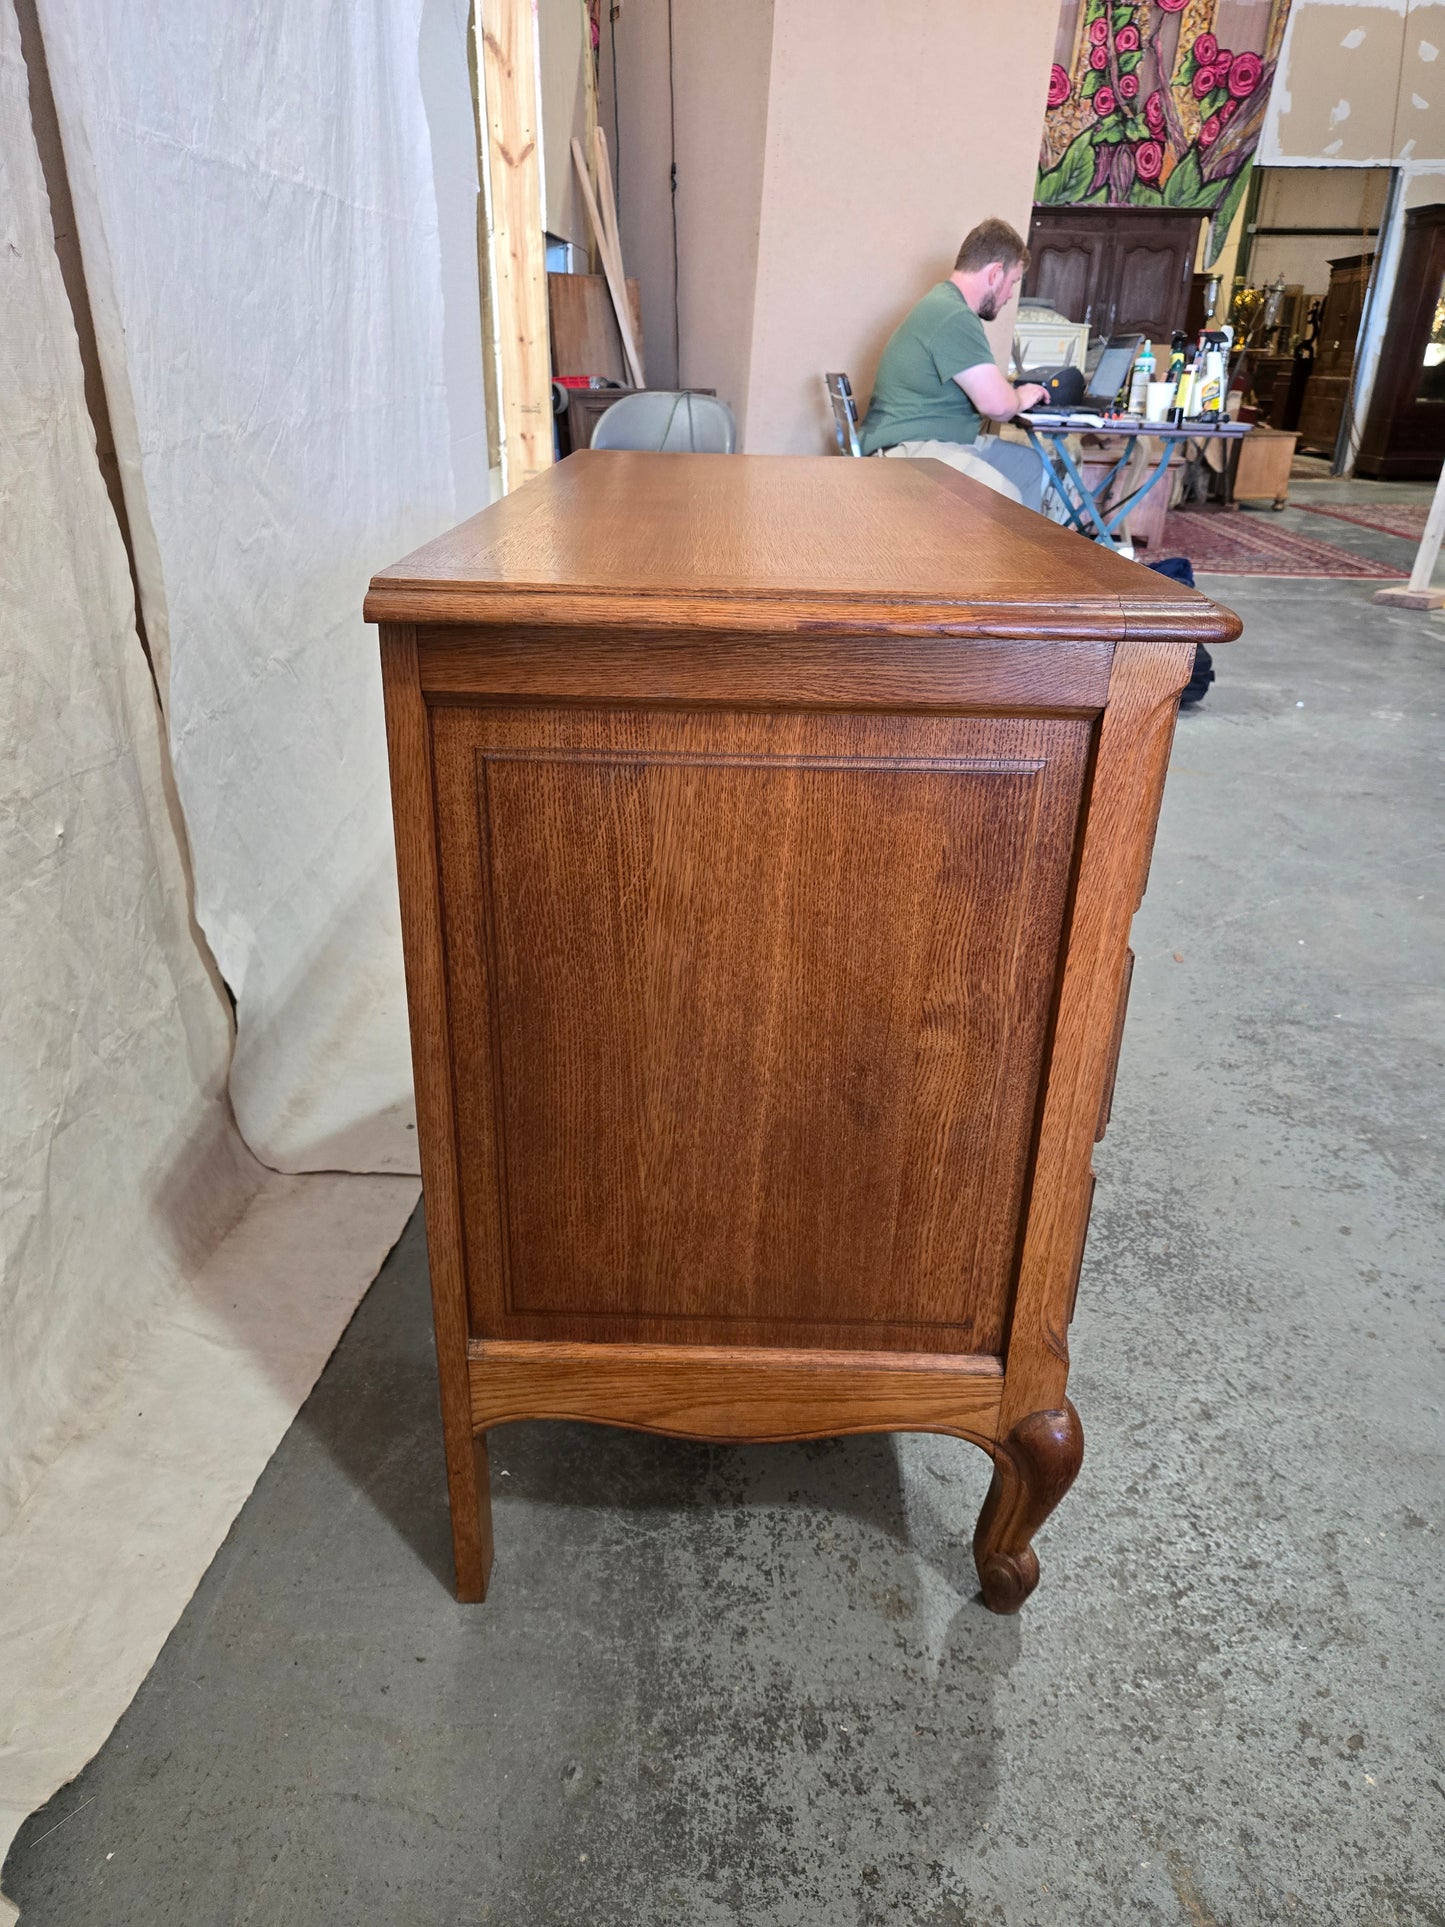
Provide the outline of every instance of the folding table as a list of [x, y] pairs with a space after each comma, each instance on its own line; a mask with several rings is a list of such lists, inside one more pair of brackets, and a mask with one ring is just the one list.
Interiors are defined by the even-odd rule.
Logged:
[[[1167, 472], [1173, 448], [1180, 443], [1238, 439], [1250, 432], [1252, 424], [1227, 421], [1215, 426], [1189, 422], [1177, 427], [1132, 417], [1102, 418], [1093, 413], [1051, 415], [1043, 422], [1026, 415], [1017, 416], [1067, 512], [1071, 526], [1097, 542], [1118, 549], [1123, 537], [1117, 535], [1129, 513], [1143, 501]], [[1084, 432], [1119, 437], [1127, 444], [1121, 457], [1091, 490], [1069, 448], [1066, 437]], [[1117, 503], [1107, 507], [1109, 491], [1131, 457], [1134, 443], [1142, 437], [1156, 438], [1162, 444], [1158, 461], [1144, 482]]]

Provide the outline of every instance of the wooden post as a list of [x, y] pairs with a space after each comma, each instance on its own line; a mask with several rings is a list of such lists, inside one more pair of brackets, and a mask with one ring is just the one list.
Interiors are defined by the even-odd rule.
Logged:
[[[591, 34], [591, 12], [589, 0], [578, 0], [581, 9], [584, 55], [584, 155], [594, 165], [595, 137], [600, 124], [598, 73], [597, 60], [594, 56]], [[593, 272], [600, 272], [600, 258], [594, 248], [589, 248], [589, 262]], [[596, 183], [594, 175], [593, 186], [595, 195]]]
[[1388, 588], [1377, 591], [1374, 597], [1376, 601], [1400, 607], [1429, 610], [1445, 607], [1445, 591], [1432, 589], [1430, 585], [1445, 533], [1445, 467], [1442, 468], [1409, 581], [1405, 588]]
[[544, 231], [545, 215], [540, 148], [541, 116], [535, 0], [474, 0], [473, 17], [480, 98], [480, 167], [486, 207], [486, 277], [499, 417], [499, 447], [503, 492], [509, 492], [553, 463], [553, 436]]

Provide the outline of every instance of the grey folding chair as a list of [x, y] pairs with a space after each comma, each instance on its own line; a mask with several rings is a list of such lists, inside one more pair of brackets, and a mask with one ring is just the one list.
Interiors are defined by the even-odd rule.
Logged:
[[595, 449], [665, 452], [705, 452], [729, 454], [735, 452], [736, 432], [733, 415], [727, 405], [714, 397], [684, 392], [647, 390], [623, 397], [600, 417], [593, 432], [590, 446]]
[[862, 451], [858, 435], [858, 412], [849, 377], [844, 372], [827, 373], [824, 378], [834, 420], [835, 437], [840, 454], [861, 458]]

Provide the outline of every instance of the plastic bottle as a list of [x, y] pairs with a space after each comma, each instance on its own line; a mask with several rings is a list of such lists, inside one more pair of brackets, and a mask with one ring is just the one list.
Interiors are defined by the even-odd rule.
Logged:
[[1175, 390], [1174, 405], [1170, 412], [1170, 422], [1179, 427], [1192, 414], [1196, 377], [1197, 351], [1186, 351], [1182, 371]]
[[1155, 361], [1152, 345], [1146, 343], [1135, 363], [1128, 398], [1128, 414], [1142, 417], [1145, 411], [1148, 385], [1154, 379]]
[[1224, 333], [1210, 330], [1204, 337], [1202, 368], [1195, 407], [1196, 413], [1205, 420], [1215, 424], [1222, 418], [1224, 403], [1224, 388], [1226, 364]]

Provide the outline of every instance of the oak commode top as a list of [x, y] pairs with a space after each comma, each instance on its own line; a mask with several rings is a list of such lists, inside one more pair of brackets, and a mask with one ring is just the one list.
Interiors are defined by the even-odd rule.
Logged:
[[492, 1558], [485, 1433], [511, 1419], [566, 1416], [709, 1440], [754, 1441], [897, 1429], [953, 1432], [990, 1452], [995, 1474], [974, 1541], [985, 1603], [1014, 1611], [1038, 1580], [1032, 1536], [1076, 1474], [1083, 1438], [1066, 1390], [1068, 1329], [1127, 997], [1129, 921], [1141, 897], [1177, 706], [1195, 648], [1239, 633], [1233, 614], [931, 462], [591, 453], [574, 457], [374, 579], [365, 612], [379, 621], [431, 1275], [459, 1596], [483, 1598]]

